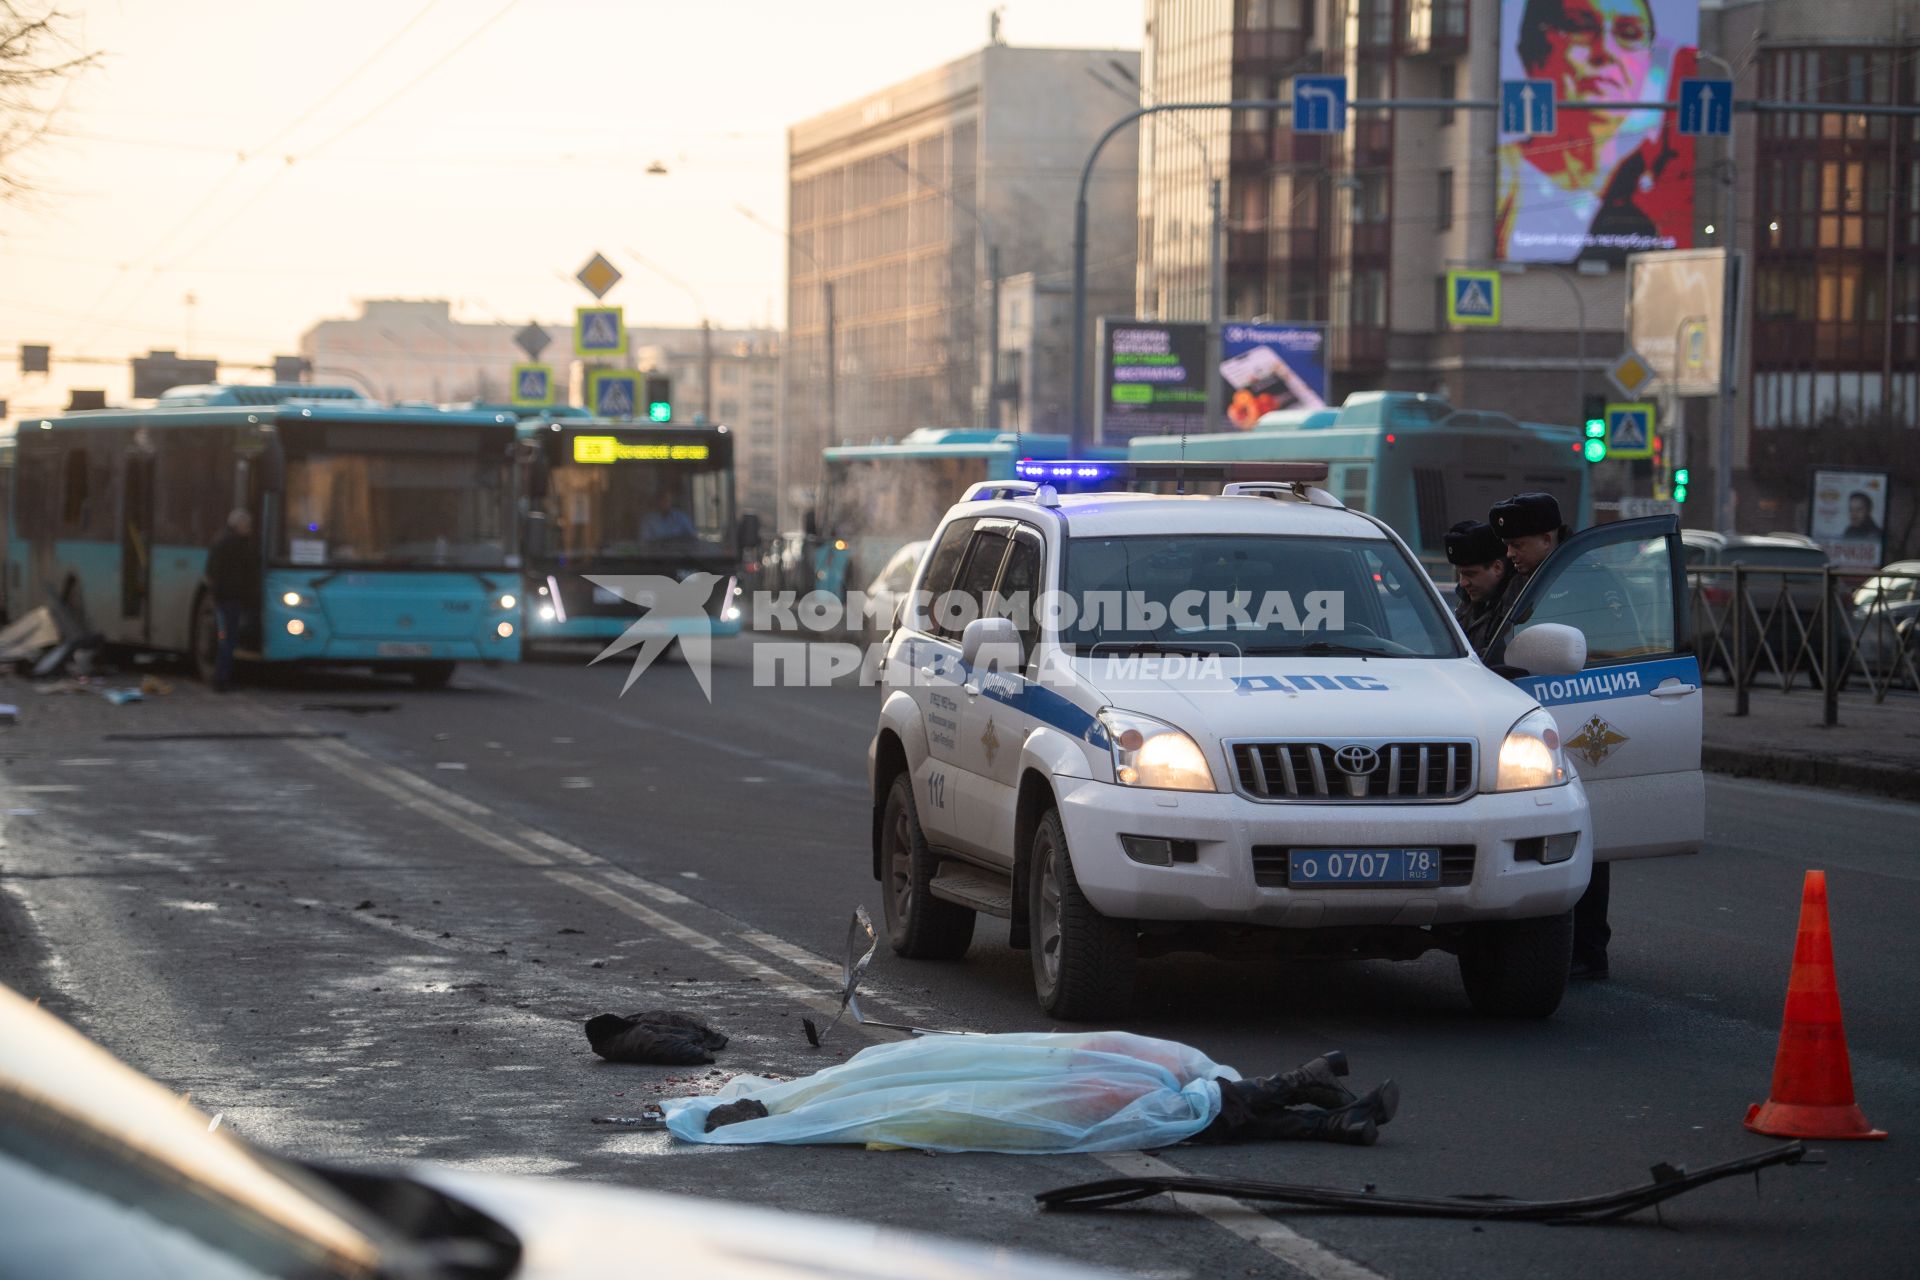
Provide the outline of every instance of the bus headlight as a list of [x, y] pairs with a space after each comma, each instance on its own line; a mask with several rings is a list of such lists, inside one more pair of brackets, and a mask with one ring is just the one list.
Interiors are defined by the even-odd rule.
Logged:
[[500, 609], [513, 609], [517, 603], [517, 599], [512, 593], [500, 595], [498, 602]]
[[539, 610], [539, 616], [542, 621], [552, 621], [555, 617], [555, 613], [554, 608], [550, 605], [543, 605]]
[[303, 635], [307, 629], [304, 621], [298, 618], [287, 620], [286, 629], [289, 634], [297, 637]]
[[1147, 716], [1106, 708], [1098, 716], [1110, 739], [1116, 778], [1121, 785], [1146, 788], [1213, 792], [1217, 789], [1205, 755], [1191, 737], [1175, 727]]
[[1536, 709], [1521, 718], [1507, 733], [1499, 752], [1495, 791], [1503, 792], [1535, 789], [1560, 785], [1568, 781], [1568, 773], [1562, 753], [1558, 728], [1552, 716], [1543, 710]]
[[297, 591], [286, 591], [281, 598], [283, 605], [290, 608], [300, 608], [311, 607], [317, 602], [302, 593]]
[[496, 634], [501, 638], [510, 638], [514, 633], [514, 628], [512, 623], [503, 621], [496, 626]]

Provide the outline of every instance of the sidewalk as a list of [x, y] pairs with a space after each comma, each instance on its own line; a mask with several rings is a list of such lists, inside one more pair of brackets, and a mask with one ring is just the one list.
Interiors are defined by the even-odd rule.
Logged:
[[1920, 801], [1920, 699], [1896, 692], [1878, 706], [1865, 694], [1841, 694], [1837, 726], [1823, 725], [1823, 700], [1819, 691], [1802, 689], [1786, 694], [1768, 688], [1751, 691], [1747, 717], [1734, 717], [1735, 697], [1732, 687], [1706, 686], [1703, 764], [1708, 771], [1824, 787], [1861, 791], [1902, 800]]

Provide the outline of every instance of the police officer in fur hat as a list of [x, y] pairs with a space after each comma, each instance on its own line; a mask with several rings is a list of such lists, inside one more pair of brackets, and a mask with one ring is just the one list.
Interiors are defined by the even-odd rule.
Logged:
[[1456, 574], [1456, 616], [1476, 655], [1483, 657], [1512, 598], [1513, 570], [1507, 559], [1505, 545], [1489, 524], [1476, 521], [1460, 521], [1444, 535], [1446, 555]]
[[[1495, 505], [1488, 515], [1493, 532], [1502, 540], [1514, 568], [1515, 592], [1572, 533], [1563, 520], [1557, 502], [1549, 493], [1531, 492], [1515, 495]], [[1609, 976], [1607, 949], [1611, 934], [1607, 918], [1610, 886], [1610, 863], [1594, 862], [1589, 886], [1574, 908], [1574, 941], [1571, 974], [1574, 979], [1599, 980]], [[1609, 601], [1617, 599], [1617, 592], [1608, 592]]]

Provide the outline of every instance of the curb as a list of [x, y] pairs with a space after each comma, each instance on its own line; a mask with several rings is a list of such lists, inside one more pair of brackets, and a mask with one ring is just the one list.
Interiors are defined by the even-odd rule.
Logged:
[[1781, 754], [1702, 744], [1702, 767], [1709, 772], [1875, 795], [1891, 799], [1920, 802], [1920, 771], [1832, 759]]

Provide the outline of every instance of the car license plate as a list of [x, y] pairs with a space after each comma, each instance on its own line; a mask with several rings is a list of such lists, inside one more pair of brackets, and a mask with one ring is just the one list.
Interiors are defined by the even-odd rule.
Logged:
[[1441, 854], [1439, 848], [1391, 848], [1357, 849], [1318, 848], [1290, 850], [1289, 855], [1289, 886], [1400, 886], [1439, 885], [1441, 876]]
[[427, 643], [407, 642], [380, 642], [377, 647], [378, 655], [384, 657], [430, 657], [432, 653], [432, 645]]

